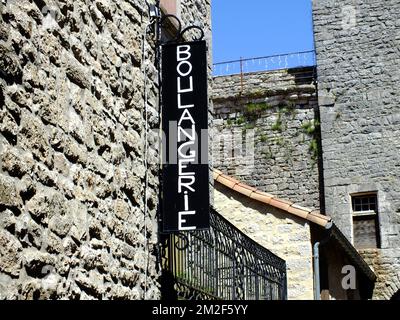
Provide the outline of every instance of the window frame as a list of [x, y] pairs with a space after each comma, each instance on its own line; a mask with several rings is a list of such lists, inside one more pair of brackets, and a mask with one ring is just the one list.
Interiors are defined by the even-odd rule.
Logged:
[[[350, 194], [350, 201], [352, 217], [351, 221], [352, 223], [353, 244], [357, 247], [356, 242], [354, 231], [355, 231], [355, 221], [358, 220], [366, 219], [370, 218], [374, 220], [375, 226], [375, 238], [376, 246], [370, 247], [362, 247], [357, 249], [381, 249], [381, 237], [379, 215], [379, 210], [378, 191], [373, 191], [369, 192], [356, 193]], [[363, 210], [364, 203], [362, 202], [362, 198], [375, 198], [375, 201], [371, 203], [368, 199], [368, 206], [369, 206], [368, 210]], [[360, 204], [354, 204], [357, 198], [361, 199]], [[355, 205], [361, 206], [361, 210], [355, 210]], [[375, 208], [374, 210], [369, 207], [372, 203]]]

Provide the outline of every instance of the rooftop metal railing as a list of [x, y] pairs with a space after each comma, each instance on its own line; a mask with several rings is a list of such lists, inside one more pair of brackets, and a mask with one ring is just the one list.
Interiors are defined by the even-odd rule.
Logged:
[[273, 55], [250, 58], [243, 58], [236, 60], [215, 63], [213, 66], [213, 76], [224, 76], [236, 74], [241, 74], [254, 72], [271, 71], [275, 70], [295, 68], [311, 66], [316, 66], [315, 50], [309, 50], [311, 51], [306, 51]]

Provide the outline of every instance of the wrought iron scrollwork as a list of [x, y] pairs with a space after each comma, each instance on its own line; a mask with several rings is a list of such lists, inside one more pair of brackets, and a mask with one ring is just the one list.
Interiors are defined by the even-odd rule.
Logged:
[[164, 270], [171, 276], [172, 290], [175, 296], [184, 299], [216, 299], [239, 300], [245, 299], [252, 300], [278, 300], [287, 298], [286, 275], [286, 262], [249, 238], [224, 218], [212, 209], [210, 217], [210, 230], [194, 231], [186, 233], [177, 233], [168, 235], [168, 247], [164, 254]]
[[193, 41], [199, 41], [203, 39], [204, 37], [204, 32], [202, 28], [198, 26], [194, 25], [189, 25], [191, 26], [185, 27], [182, 31], [182, 23], [178, 17], [172, 14], [166, 14], [161, 18], [159, 23], [161, 29], [166, 27], [165, 22], [170, 18], [174, 19], [178, 24], [173, 38], [162, 43], [163, 44], [171, 43], [175, 43], [184, 41], [184, 34], [191, 30], [195, 29], [200, 31], [200, 35], [199, 36], [194, 38]]
[[165, 15], [161, 18], [159, 23], [161, 29], [165, 28], [165, 22], [168, 18], [172, 18], [177, 21], [178, 24], [176, 32], [175, 37], [165, 42], [165, 43], [169, 43], [178, 42], [181, 35], [182, 25], [180, 19], [174, 15], [170, 14], [166, 14], [168, 15]]
[[200, 32], [200, 37], [194, 39], [194, 41], [199, 41], [203, 39], [204, 37], [204, 32], [202, 28], [198, 26], [192, 25], [193, 26], [189, 26], [182, 30], [180, 34], [180, 39], [183, 39], [183, 34], [192, 29], [195, 29], [200, 30], [201, 34]]
[[182, 251], [187, 249], [189, 244], [189, 241], [188, 236], [182, 233], [179, 233], [175, 235], [174, 241], [174, 245], [175, 249]]

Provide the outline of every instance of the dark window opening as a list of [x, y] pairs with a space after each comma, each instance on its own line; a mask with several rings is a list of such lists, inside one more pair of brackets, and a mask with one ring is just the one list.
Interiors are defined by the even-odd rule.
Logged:
[[368, 211], [374, 211], [374, 213], [377, 209], [377, 199], [376, 195], [365, 195], [363, 196], [353, 196], [352, 201], [353, 208], [353, 212]]
[[356, 195], [352, 196], [353, 225], [353, 232], [354, 246], [359, 249], [370, 248], [380, 248], [379, 222], [378, 215], [378, 210], [377, 193], [372, 193], [370, 194]]

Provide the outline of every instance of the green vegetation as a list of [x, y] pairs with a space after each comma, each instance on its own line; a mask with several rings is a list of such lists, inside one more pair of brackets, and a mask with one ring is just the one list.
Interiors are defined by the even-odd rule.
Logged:
[[260, 142], [266, 143], [264, 142], [266, 142], [268, 138], [267, 139], [267, 135], [263, 134], [260, 136]]
[[293, 113], [291, 112], [295, 111], [295, 104], [291, 103], [281, 102], [278, 104], [278, 108], [283, 111], [281, 112], [288, 113]]
[[227, 126], [229, 127], [233, 125], [240, 125], [245, 124], [245, 129], [254, 129], [256, 126], [255, 121], [260, 117], [262, 113], [270, 107], [267, 103], [249, 103], [245, 105], [245, 108], [243, 114], [235, 120], [228, 119], [226, 122]]
[[242, 116], [240, 116], [240, 117], [236, 119], [235, 123], [236, 125], [240, 125], [244, 123], [245, 122], [245, 118]]
[[294, 103], [280, 102], [278, 105], [278, 112], [282, 114], [289, 115], [291, 116], [292, 120], [295, 118], [296, 114], [296, 106]]
[[246, 97], [253, 99], [257, 99], [262, 98], [268, 95], [268, 91], [266, 90], [257, 90], [250, 92], [246, 92]]
[[245, 129], [254, 129], [255, 127], [255, 123], [248, 123], [245, 125]]
[[250, 103], [246, 105], [245, 112], [247, 114], [254, 115], [258, 115], [270, 108], [271, 108], [268, 104], [264, 102], [265, 103]]
[[[274, 150], [278, 147], [285, 148], [283, 149], [285, 160], [290, 164], [292, 161], [291, 157], [294, 151], [294, 147], [290, 139], [286, 140], [280, 133], [283, 133], [288, 127], [287, 121], [290, 121], [290, 117], [294, 120], [297, 113], [296, 105], [294, 103], [282, 101], [275, 108], [265, 102], [253, 103], [245, 104], [243, 112], [236, 120], [230, 119], [226, 120], [227, 126], [236, 125], [243, 125], [244, 129], [255, 129], [257, 130], [256, 134], [260, 143], [264, 143], [264, 146], [269, 145], [269, 148], [260, 152], [267, 159], [274, 159], [274, 153], [270, 147], [274, 145]], [[297, 131], [295, 134], [298, 138], [301, 134], [301, 141], [304, 143], [309, 140], [309, 150], [312, 160], [316, 163], [319, 156], [319, 130], [320, 122], [314, 119], [313, 120], [305, 121]], [[270, 115], [276, 114], [276, 120], [271, 125], [270, 130], [277, 133], [268, 136], [265, 132], [265, 128], [261, 131], [256, 124], [258, 119], [268, 110]]]
[[254, 122], [259, 118], [261, 117], [262, 113], [269, 109], [270, 107], [267, 103], [263, 102], [264, 103], [250, 103], [246, 104], [244, 111], [244, 115], [247, 121], [250, 122]]
[[308, 135], [313, 137], [311, 141], [310, 140], [309, 150], [311, 153], [312, 158], [315, 162], [318, 158], [319, 152], [318, 137], [318, 133], [317, 129], [320, 125], [320, 122], [317, 120], [312, 120], [303, 124], [301, 127], [304, 133]]
[[310, 143], [309, 148], [309, 149], [311, 153], [312, 158], [315, 162], [318, 159], [319, 151], [318, 143], [316, 138], [313, 138]]
[[316, 128], [320, 125], [319, 121], [315, 120], [312, 120], [302, 124], [301, 129], [302, 127], [303, 131], [309, 135], [314, 135]]
[[278, 104], [278, 108], [281, 109], [286, 108], [288, 105], [286, 102], [282, 101]]
[[293, 120], [296, 114], [295, 104], [288, 104], [284, 102], [281, 102], [278, 106], [278, 117], [275, 123], [273, 124], [271, 128], [272, 130], [282, 132], [284, 128], [284, 124], [282, 120], [282, 116], [285, 115], [291, 115]]
[[275, 141], [276, 145], [279, 146], [284, 146], [285, 144], [285, 139], [282, 137], [278, 137]]
[[282, 120], [281, 117], [281, 113], [278, 113], [278, 116], [275, 123], [271, 126], [271, 128], [273, 131], [277, 131], [282, 132], [283, 128]]

